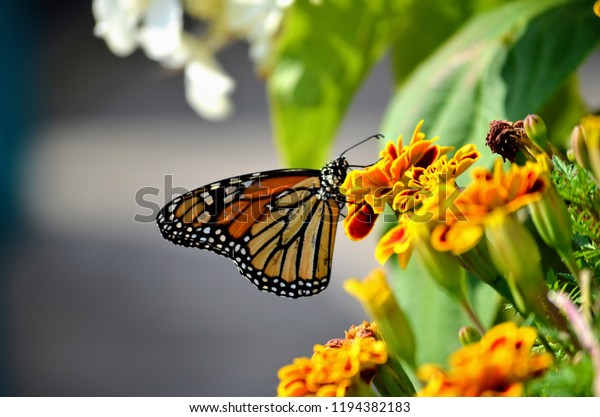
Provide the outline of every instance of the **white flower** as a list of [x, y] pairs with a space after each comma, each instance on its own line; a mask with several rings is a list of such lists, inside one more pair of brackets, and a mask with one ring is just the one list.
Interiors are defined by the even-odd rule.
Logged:
[[234, 80], [224, 72], [212, 55], [207, 54], [204, 56], [199, 56], [187, 65], [185, 71], [185, 88], [187, 101], [196, 112], [207, 119], [216, 121], [222, 120], [230, 115], [232, 111], [232, 105], [228, 95], [234, 90], [235, 85]]
[[213, 121], [223, 120], [231, 115], [233, 108], [230, 97], [235, 88], [235, 81], [225, 72], [216, 59], [213, 52], [204, 41], [183, 32], [180, 38], [179, 46], [169, 56], [165, 56], [161, 63], [165, 66], [171, 68], [180, 68], [185, 67], [185, 92], [188, 103], [200, 116]]
[[[234, 39], [246, 39], [250, 45], [250, 56], [260, 73], [266, 66], [273, 47], [273, 40], [280, 26], [284, 11], [294, 0], [93, 0], [93, 12], [96, 19], [95, 34], [105, 39], [110, 49], [117, 55], [123, 56], [131, 53], [139, 44], [148, 57], [170, 68], [185, 68], [185, 90], [188, 103], [202, 117], [212, 120], [222, 120], [232, 113], [230, 95], [235, 87], [235, 81], [221, 68], [214, 55]], [[184, 8], [208, 25], [201, 35], [185, 32], [183, 24]]]
[[124, 56], [128, 55], [134, 51], [138, 44], [138, 29], [139, 23], [146, 11], [149, 2], [145, 0], [94, 0], [92, 4], [92, 10], [97, 23], [96, 24], [94, 30], [95, 35], [104, 39], [113, 53], [119, 56]]
[[272, 42], [275, 35], [279, 29], [285, 8], [292, 4], [293, 0], [228, 0], [224, 20], [228, 29], [237, 34], [246, 38], [250, 45], [250, 57], [258, 66], [262, 65], [268, 57], [272, 49]]
[[147, 56], [151, 59], [159, 61], [166, 60], [178, 52], [181, 46], [181, 37], [183, 30], [183, 10], [181, 4], [178, 0], [152, 0], [145, 16], [144, 23], [139, 32], [139, 41]]

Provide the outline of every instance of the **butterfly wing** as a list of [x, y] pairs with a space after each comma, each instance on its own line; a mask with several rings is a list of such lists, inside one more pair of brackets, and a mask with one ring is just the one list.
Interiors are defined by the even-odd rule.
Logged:
[[157, 216], [157, 222], [164, 238], [178, 245], [209, 250], [231, 259], [246, 278], [261, 290], [292, 298], [313, 295], [325, 289], [329, 282], [335, 235], [341, 205], [334, 199], [324, 198], [319, 193], [321, 172], [316, 170], [286, 169], [265, 172], [230, 178], [197, 189], [178, 197], [164, 207]]

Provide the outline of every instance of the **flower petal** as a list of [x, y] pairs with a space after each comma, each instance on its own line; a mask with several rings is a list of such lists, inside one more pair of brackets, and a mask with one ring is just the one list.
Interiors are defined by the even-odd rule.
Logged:
[[144, 22], [139, 35], [140, 44], [149, 58], [159, 61], [167, 58], [176, 52], [180, 45], [183, 26], [183, 10], [179, 0], [151, 0]]
[[216, 61], [210, 57], [206, 57], [202, 60], [196, 60], [187, 65], [185, 71], [185, 77], [186, 97], [191, 107], [202, 116], [210, 120], [221, 120], [229, 116], [232, 110], [232, 105], [229, 98], [229, 94], [234, 90], [234, 81], [221, 69]]

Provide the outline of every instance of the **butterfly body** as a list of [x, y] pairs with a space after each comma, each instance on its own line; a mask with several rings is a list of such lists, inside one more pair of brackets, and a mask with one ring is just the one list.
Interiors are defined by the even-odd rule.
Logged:
[[338, 188], [345, 179], [348, 166], [346, 159], [342, 156], [327, 164], [322, 170], [288, 169], [269, 171], [229, 178], [194, 190], [176, 198], [164, 207], [157, 216], [157, 223], [164, 238], [178, 245], [208, 250], [231, 259], [242, 274], [260, 290], [274, 293], [280, 296], [295, 298], [313, 295], [324, 290], [329, 282], [335, 235], [339, 213], [345, 201]]

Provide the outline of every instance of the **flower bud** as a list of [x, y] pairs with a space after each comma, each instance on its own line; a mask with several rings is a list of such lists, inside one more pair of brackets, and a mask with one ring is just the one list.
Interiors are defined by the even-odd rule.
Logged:
[[589, 115], [581, 119], [581, 124], [574, 128], [571, 135], [571, 144], [577, 163], [582, 167], [591, 171], [596, 182], [600, 187], [600, 116]]
[[470, 326], [463, 326], [459, 331], [459, 340], [462, 346], [464, 346], [480, 341], [482, 336], [479, 331], [474, 328]]
[[377, 323], [384, 340], [393, 354], [414, 366], [415, 362], [415, 339], [408, 320], [400, 307], [387, 282], [385, 271], [381, 269], [375, 269], [362, 281], [355, 279], [349, 279], [344, 282], [344, 289], [360, 301], [364, 309]]
[[536, 311], [537, 313], [542, 314], [538, 305], [540, 298], [544, 296], [546, 289], [540, 263], [541, 256], [538, 248], [533, 238], [526, 228], [516, 221], [514, 217], [503, 213], [499, 213], [490, 216], [490, 220], [486, 224], [486, 236], [488, 240], [488, 246], [491, 257], [497, 269], [506, 277], [518, 309], [522, 312]]
[[580, 125], [578, 125], [573, 128], [570, 138], [570, 142], [576, 162], [583, 168], [590, 169], [589, 152], [588, 154], [584, 128]]
[[555, 327], [561, 331], [568, 331], [568, 326], [565, 320], [556, 307], [547, 300], [548, 289], [540, 266], [540, 253], [533, 238], [525, 227], [516, 221], [514, 217], [497, 213], [486, 225], [486, 232], [491, 256], [499, 271], [503, 271], [517, 307], [521, 313], [534, 312], [539, 319]]
[[539, 235], [546, 244], [556, 250], [574, 276], [578, 276], [578, 267], [572, 251], [572, 227], [570, 217], [565, 204], [554, 188], [550, 186], [543, 195], [541, 199], [530, 204], [529, 208], [533, 222]]
[[543, 148], [546, 146], [547, 138], [547, 131], [546, 126], [542, 119], [537, 115], [528, 115], [524, 120], [524, 128], [529, 138], [535, 142], [538, 145]]

